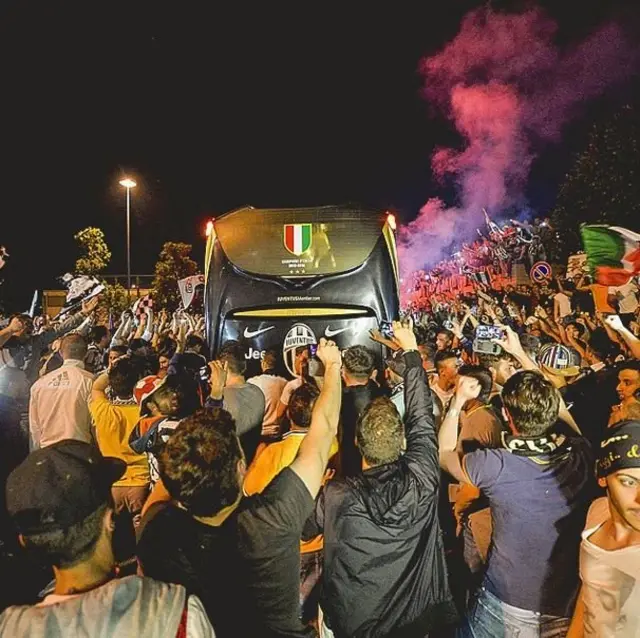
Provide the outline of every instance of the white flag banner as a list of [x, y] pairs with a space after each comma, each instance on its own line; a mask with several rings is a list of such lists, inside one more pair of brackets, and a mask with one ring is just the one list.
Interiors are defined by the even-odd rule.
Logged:
[[187, 309], [191, 304], [195, 296], [196, 287], [205, 283], [204, 275], [200, 274], [190, 276], [178, 281], [178, 286], [184, 309]]
[[587, 257], [586, 252], [569, 256], [567, 265], [566, 278], [571, 279], [580, 275], [588, 272]]
[[5, 266], [6, 261], [5, 261], [8, 256], [9, 258], [9, 255], [6, 250], [5, 246], [0, 246], [0, 269]]
[[79, 309], [84, 301], [87, 301], [105, 290], [105, 285], [94, 277], [83, 275], [74, 276], [70, 273], [67, 273], [58, 279], [67, 287], [66, 301], [55, 319], [59, 319], [71, 312]]
[[38, 299], [38, 290], [36, 289], [33, 296], [29, 312], [28, 311], [29, 316], [33, 318], [35, 315]]

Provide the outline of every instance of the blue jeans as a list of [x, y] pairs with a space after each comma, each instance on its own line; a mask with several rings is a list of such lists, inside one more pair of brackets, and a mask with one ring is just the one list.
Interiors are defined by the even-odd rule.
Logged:
[[571, 619], [542, 614], [538, 612], [520, 609], [505, 603], [489, 592], [482, 586], [472, 601], [468, 612], [456, 634], [456, 638], [565, 638]]
[[300, 590], [300, 599], [301, 617], [305, 625], [318, 618], [318, 608], [320, 595], [323, 561], [323, 551], [314, 551], [316, 552], [301, 553]]

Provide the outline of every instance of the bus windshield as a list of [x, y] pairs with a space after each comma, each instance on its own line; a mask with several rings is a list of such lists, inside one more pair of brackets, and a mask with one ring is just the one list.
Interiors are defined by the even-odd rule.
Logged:
[[268, 276], [289, 277], [334, 275], [355, 269], [367, 260], [381, 235], [382, 222], [378, 216], [355, 209], [328, 207], [309, 209], [283, 209], [277, 210], [245, 208], [228, 214], [215, 221], [215, 231], [220, 245], [227, 257], [237, 268], [246, 272]]

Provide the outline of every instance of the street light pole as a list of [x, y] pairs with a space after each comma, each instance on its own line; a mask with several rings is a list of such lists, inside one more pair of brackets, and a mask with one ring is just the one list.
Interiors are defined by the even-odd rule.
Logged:
[[127, 262], [127, 293], [130, 298], [131, 290], [130, 244], [130, 190], [136, 186], [136, 182], [129, 178], [125, 178], [119, 181], [120, 185], [126, 188], [126, 223], [127, 227], [126, 238]]
[[130, 295], [131, 285], [131, 276], [130, 253], [130, 188], [126, 188], [126, 212], [127, 234], [127, 289]]

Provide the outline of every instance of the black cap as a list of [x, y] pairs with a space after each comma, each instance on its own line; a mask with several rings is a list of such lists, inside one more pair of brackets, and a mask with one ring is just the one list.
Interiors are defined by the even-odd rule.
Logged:
[[19, 533], [29, 535], [67, 529], [71, 526], [82, 521], [108, 501], [112, 484], [124, 475], [126, 464], [118, 459], [103, 457], [95, 447], [77, 440], [63, 440], [45, 448], [34, 451], [9, 475], [6, 486], [7, 509]]
[[598, 478], [603, 478], [618, 471], [630, 468], [640, 468], [640, 420], [628, 420], [617, 423], [607, 430], [597, 455], [596, 474]]

